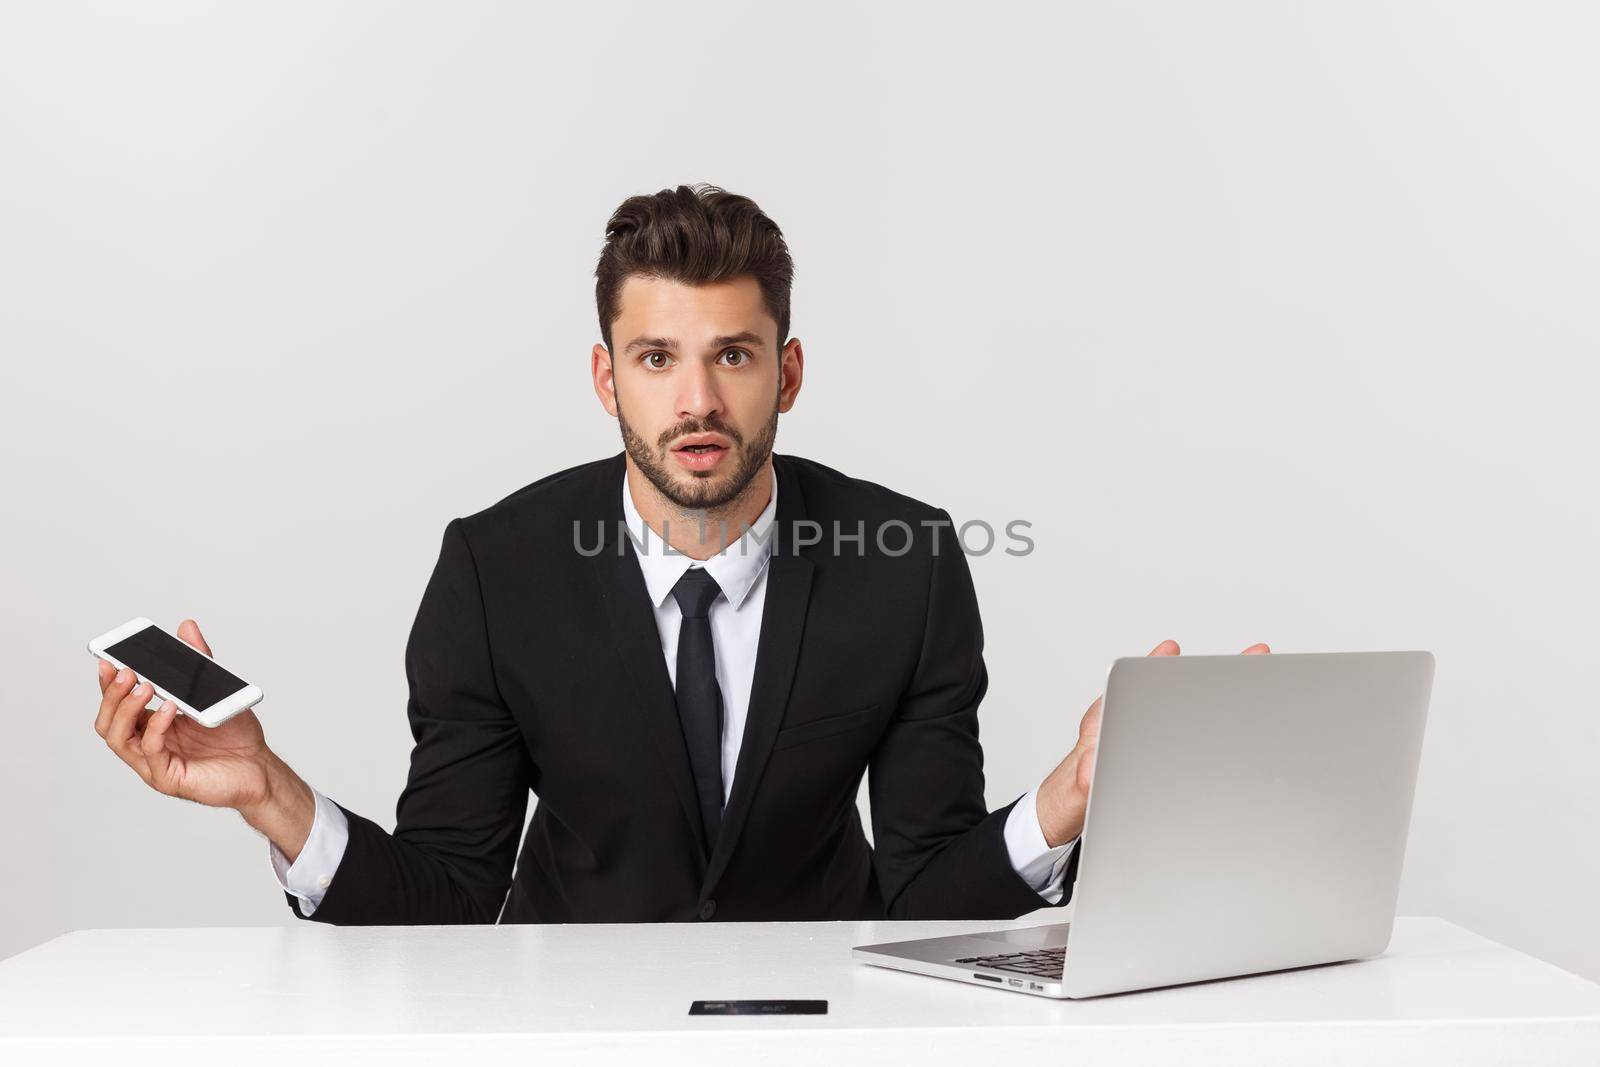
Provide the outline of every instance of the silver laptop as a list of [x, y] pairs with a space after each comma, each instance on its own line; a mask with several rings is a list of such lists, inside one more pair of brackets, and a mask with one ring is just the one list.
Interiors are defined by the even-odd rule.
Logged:
[[1418, 651], [1125, 658], [1114, 661], [1106, 687], [1099, 751], [1068, 923], [855, 947], [854, 958], [871, 964], [1045, 997], [1082, 998], [1380, 955], [1390, 941], [1434, 667], [1433, 655]]

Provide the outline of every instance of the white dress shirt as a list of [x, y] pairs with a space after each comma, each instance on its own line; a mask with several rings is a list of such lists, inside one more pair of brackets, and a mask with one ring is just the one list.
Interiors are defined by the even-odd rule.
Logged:
[[[669, 676], [676, 687], [677, 650], [682, 614], [671, 591], [687, 569], [703, 566], [722, 589], [709, 610], [717, 681], [723, 695], [724, 719], [722, 738], [723, 798], [729, 798], [747, 716], [763, 612], [771, 540], [769, 533], [777, 511], [777, 479], [773, 473], [770, 499], [764, 510], [739, 539], [705, 561], [697, 561], [667, 546], [639, 515], [625, 477], [621, 489], [624, 514], [653, 609]], [[348, 840], [348, 821], [339, 807], [313, 788], [316, 809], [311, 833], [292, 866], [279, 848], [269, 842], [269, 857], [281, 887], [297, 898], [300, 912], [308, 918], [318, 906], [341, 859]], [[1013, 869], [1048, 903], [1058, 903], [1064, 892], [1064, 870], [1077, 840], [1050, 848], [1038, 823], [1034, 789], [1023, 795], [1008, 815], [1003, 835]]]

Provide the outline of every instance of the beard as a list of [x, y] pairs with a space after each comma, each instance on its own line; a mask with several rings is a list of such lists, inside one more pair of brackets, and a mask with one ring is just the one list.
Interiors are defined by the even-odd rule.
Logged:
[[[689, 421], [677, 425], [661, 435], [653, 447], [628, 424], [619, 397], [617, 403], [619, 425], [626, 452], [654, 488], [673, 505], [685, 511], [712, 511], [727, 506], [745, 491], [769, 458], [774, 444], [779, 412], [775, 401], [769, 420], [748, 444], [734, 428], [715, 418]], [[689, 434], [710, 432], [723, 433], [732, 443], [732, 471], [686, 472], [691, 480], [686, 483], [676, 476], [667, 448], [672, 440]]]

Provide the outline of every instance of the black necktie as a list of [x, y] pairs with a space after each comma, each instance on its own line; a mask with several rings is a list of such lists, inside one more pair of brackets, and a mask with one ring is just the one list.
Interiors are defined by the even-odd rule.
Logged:
[[690, 758], [708, 850], [714, 848], [720, 826], [723, 801], [721, 754], [723, 718], [722, 695], [716, 679], [714, 651], [708, 610], [721, 591], [713, 577], [702, 568], [690, 568], [671, 590], [683, 614], [678, 643], [675, 686], [677, 707]]

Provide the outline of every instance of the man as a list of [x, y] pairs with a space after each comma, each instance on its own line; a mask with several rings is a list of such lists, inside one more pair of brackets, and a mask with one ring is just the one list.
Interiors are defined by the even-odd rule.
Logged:
[[[1008, 917], [1068, 900], [1098, 736], [1099, 701], [1084, 716], [1077, 745], [1037, 788], [996, 812], [986, 811], [976, 709], [987, 689], [979, 614], [969, 570], [946, 512], [800, 458], [772, 453], [779, 414], [792, 409], [801, 387], [805, 354], [789, 330], [792, 263], [780, 230], [751, 200], [708, 186], [630, 197], [611, 218], [596, 275], [601, 338], [590, 359], [596, 395], [621, 428], [624, 453], [547, 476], [475, 515], [451, 521], [407, 645], [408, 713], [415, 744], [393, 834], [310, 788], [267, 745], [251, 711], [209, 731], [166, 706], [146, 716], [147, 689], [102, 663], [97, 733], [156, 790], [235, 810], [269, 839], [272, 862], [296, 914], [338, 924]], [[867, 774], [876, 847], [868, 846], [854, 800]], [[209, 653], [196, 624], [186, 620], [178, 635]], [[529, 793], [539, 800], [523, 837]]]

